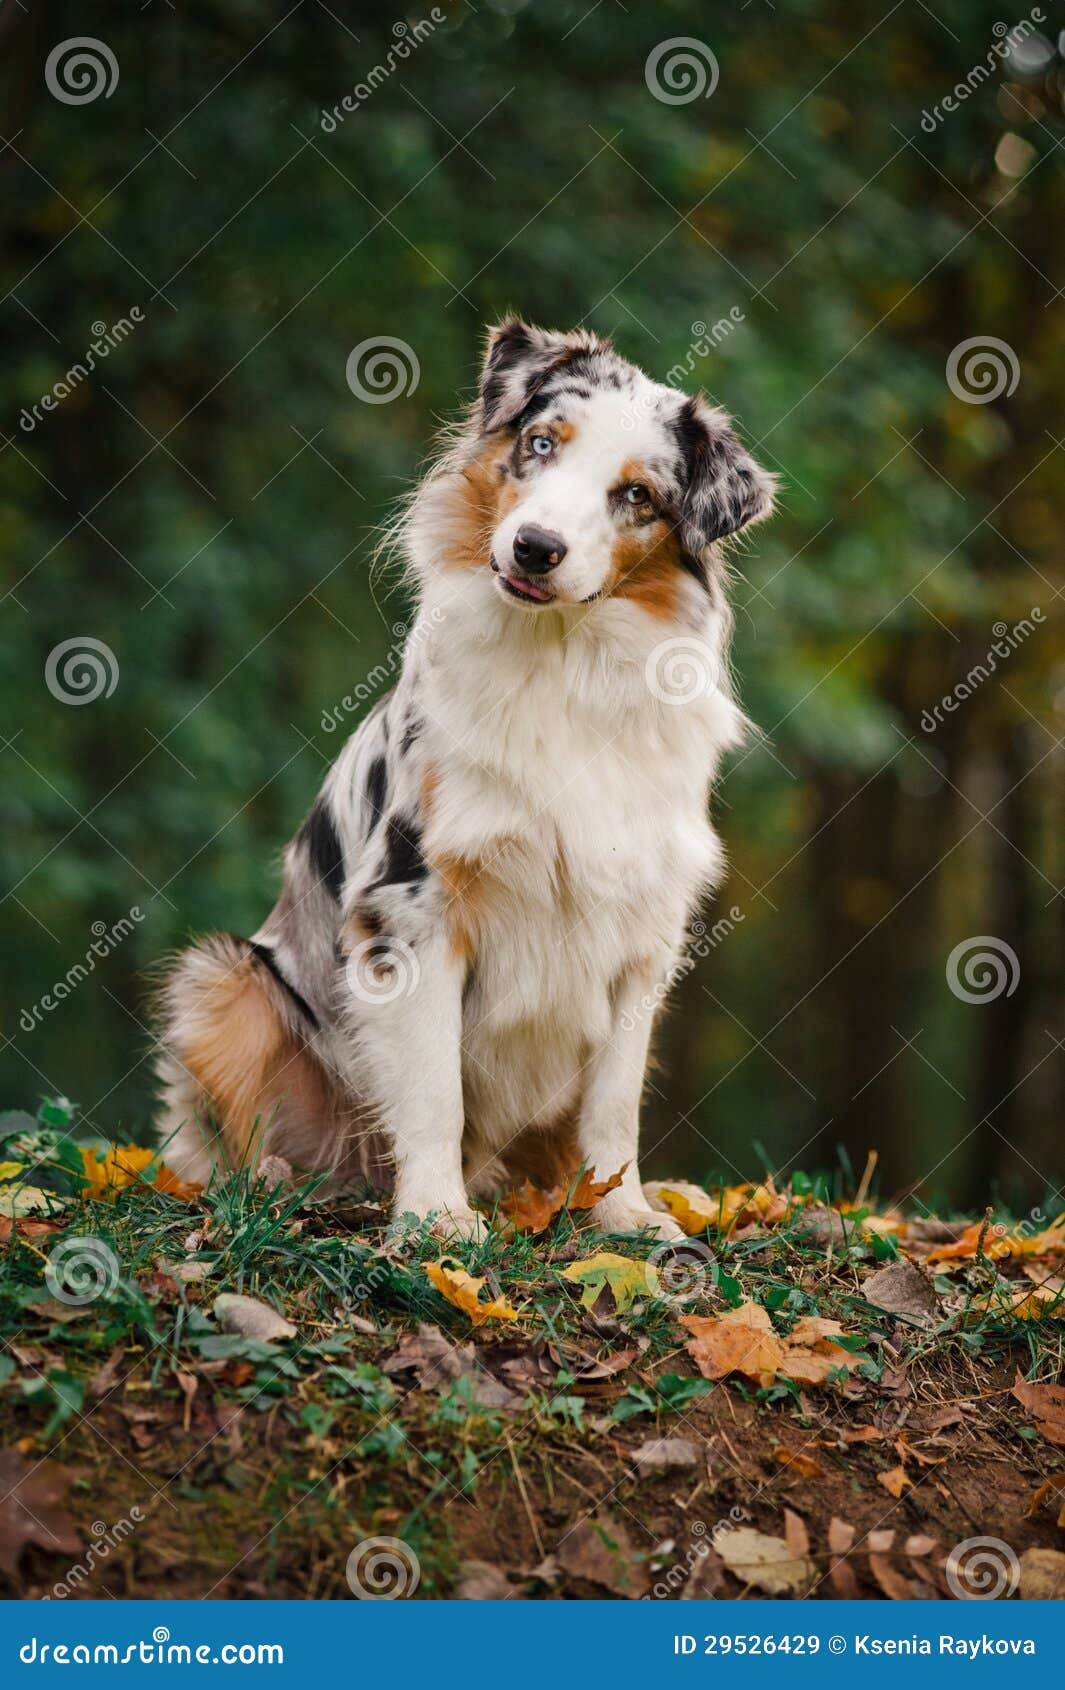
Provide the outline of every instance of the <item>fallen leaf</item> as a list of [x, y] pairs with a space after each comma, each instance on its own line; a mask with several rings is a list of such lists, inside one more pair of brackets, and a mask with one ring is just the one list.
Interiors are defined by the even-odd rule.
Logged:
[[678, 1182], [672, 1186], [656, 1182], [655, 1193], [656, 1201], [653, 1206], [661, 1212], [669, 1213], [678, 1223], [687, 1235], [694, 1236], [704, 1231], [709, 1227], [717, 1228], [721, 1213], [720, 1205], [706, 1191], [692, 1185]]
[[876, 1441], [881, 1441], [886, 1434], [876, 1427], [871, 1425], [860, 1425], [856, 1427], [842, 1430], [839, 1434], [839, 1442], [846, 1445]]
[[234, 1293], [221, 1293], [214, 1301], [214, 1313], [222, 1332], [267, 1342], [296, 1337], [296, 1327], [268, 1305], [254, 1298]]
[[472, 1560], [461, 1564], [459, 1582], [454, 1594], [456, 1599], [477, 1601], [482, 1600], [508, 1600], [515, 1594], [514, 1588], [500, 1568], [479, 1560]]
[[525, 1396], [494, 1378], [480, 1362], [472, 1343], [455, 1344], [437, 1326], [422, 1322], [416, 1331], [404, 1334], [394, 1352], [381, 1363], [382, 1371], [391, 1378], [411, 1372], [421, 1390], [440, 1390], [460, 1380], [467, 1382], [471, 1402], [482, 1408], [516, 1408], [524, 1403]]
[[783, 1362], [784, 1346], [774, 1330], [768, 1312], [756, 1303], [748, 1301], [718, 1317], [682, 1316], [680, 1321], [694, 1336], [685, 1346], [705, 1378], [717, 1380], [737, 1371], [764, 1386], [771, 1385]]
[[475, 1325], [480, 1325], [491, 1319], [514, 1320], [520, 1318], [519, 1313], [504, 1296], [480, 1300], [480, 1293], [486, 1282], [484, 1277], [474, 1277], [456, 1261], [445, 1258], [437, 1263], [422, 1263], [424, 1272], [445, 1299], [468, 1314]]
[[595, 1181], [589, 1170], [575, 1170], [563, 1180], [548, 1190], [541, 1190], [528, 1180], [504, 1198], [499, 1206], [500, 1210], [518, 1230], [535, 1234], [544, 1231], [562, 1210], [579, 1211], [592, 1208], [609, 1192], [619, 1187], [628, 1164], [620, 1170], [603, 1181]]
[[1053, 1549], [1029, 1548], [1020, 1557], [1020, 1580], [1019, 1595], [1022, 1600], [1065, 1600], [1065, 1553]]
[[55, 1194], [31, 1185], [8, 1184], [0, 1188], [0, 1215], [13, 1220], [36, 1214], [49, 1214], [62, 1206], [62, 1201]]
[[877, 1474], [877, 1480], [888, 1492], [892, 1496], [897, 1499], [901, 1497], [905, 1488], [913, 1488], [912, 1483], [903, 1466], [899, 1465], [893, 1469]]
[[871, 1529], [865, 1537], [865, 1548], [872, 1553], [887, 1554], [892, 1548], [896, 1534], [894, 1528]]
[[800, 1559], [808, 1556], [810, 1547], [808, 1530], [804, 1520], [795, 1512], [786, 1506], [783, 1511], [785, 1531], [785, 1544], [794, 1558]]
[[32, 1546], [53, 1554], [73, 1555], [80, 1552], [82, 1543], [74, 1521], [63, 1505], [70, 1479], [65, 1469], [54, 1461], [44, 1461], [31, 1466], [16, 1450], [0, 1451], [0, 1547], [0, 1569], [13, 1579], [16, 1575], [23, 1548]]
[[639, 1598], [648, 1588], [649, 1580], [645, 1565], [636, 1559], [633, 1547], [623, 1527], [604, 1517], [582, 1520], [564, 1536], [554, 1552], [555, 1561], [570, 1575], [598, 1585], [622, 1597]]
[[914, 1588], [910, 1580], [903, 1575], [888, 1556], [877, 1553], [870, 1553], [868, 1558], [870, 1569], [883, 1593], [891, 1600], [910, 1601], [914, 1596]]
[[872, 1274], [861, 1285], [861, 1296], [875, 1307], [892, 1314], [905, 1316], [921, 1321], [933, 1320], [937, 1313], [939, 1300], [934, 1286], [915, 1262], [900, 1259], [885, 1266]]
[[[1065, 1491], [1065, 1473], [1060, 1473], [1047, 1478], [1034, 1492], [1028, 1512], [1029, 1516], [1036, 1515], [1043, 1501], [1052, 1494]], [[1065, 1517], [1065, 1504], [1062, 1504], [1062, 1517]], [[1063, 1523], [1060, 1517], [1058, 1523]]]
[[836, 1516], [831, 1516], [828, 1529], [828, 1547], [833, 1558], [829, 1567], [829, 1579], [835, 1594], [839, 1599], [850, 1600], [860, 1599], [860, 1591], [855, 1573], [847, 1558], [853, 1546], [856, 1533], [854, 1527]]
[[1018, 1370], [1011, 1394], [1030, 1414], [1038, 1430], [1047, 1441], [1065, 1448], [1065, 1387], [1049, 1384], [1039, 1384], [1026, 1382]]
[[80, 1147], [86, 1189], [84, 1195], [93, 1201], [113, 1201], [119, 1190], [132, 1186], [163, 1191], [188, 1202], [203, 1190], [203, 1186], [182, 1181], [162, 1162], [158, 1162], [152, 1178], [145, 1178], [146, 1173], [157, 1160], [157, 1152], [145, 1147], [109, 1145], [102, 1156], [97, 1156], [95, 1147]]
[[731, 1573], [745, 1585], [754, 1585], [772, 1595], [793, 1594], [809, 1585], [815, 1575], [814, 1565], [807, 1556], [794, 1556], [783, 1538], [764, 1534], [751, 1527], [725, 1527], [714, 1533], [713, 1546]]
[[788, 1447], [780, 1445], [773, 1452], [773, 1460], [780, 1465], [793, 1469], [802, 1476], [810, 1478], [824, 1477], [824, 1470], [815, 1459], [801, 1452], [794, 1451]]
[[701, 1455], [700, 1447], [694, 1440], [681, 1437], [667, 1437], [648, 1440], [632, 1453], [632, 1461], [638, 1473], [643, 1476], [661, 1473], [675, 1468], [691, 1468], [697, 1464]]
[[651, 1286], [646, 1263], [601, 1250], [591, 1257], [575, 1262], [563, 1270], [562, 1277], [583, 1287], [581, 1298], [582, 1306], [592, 1310], [604, 1289], [608, 1289], [613, 1299], [615, 1311], [621, 1315], [629, 1309], [637, 1296], [650, 1294]]

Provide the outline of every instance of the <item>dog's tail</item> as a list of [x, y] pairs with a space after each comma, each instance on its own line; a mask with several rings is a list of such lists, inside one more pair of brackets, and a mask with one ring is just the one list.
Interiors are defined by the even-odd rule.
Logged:
[[157, 996], [159, 1038], [158, 1069], [163, 1103], [158, 1124], [165, 1160], [182, 1177], [201, 1180], [254, 1165], [265, 1148], [303, 1169], [375, 1177], [376, 1155], [358, 1121], [357, 1112], [313, 1045], [317, 1024], [312, 1011], [281, 975], [270, 947], [230, 934], [207, 935], [168, 965]]

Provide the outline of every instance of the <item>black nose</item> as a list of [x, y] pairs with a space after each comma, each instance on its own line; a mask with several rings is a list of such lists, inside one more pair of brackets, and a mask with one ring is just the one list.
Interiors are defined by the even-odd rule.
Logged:
[[566, 555], [567, 547], [561, 536], [534, 525], [525, 525], [518, 531], [513, 543], [514, 560], [528, 574], [544, 574], [557, 567]]

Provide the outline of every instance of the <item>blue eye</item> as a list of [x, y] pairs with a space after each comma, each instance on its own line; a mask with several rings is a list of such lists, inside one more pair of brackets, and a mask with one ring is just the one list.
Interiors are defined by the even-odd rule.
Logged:
[[551, 437], [540, 434], [531, 436], [529, 443], [530, 448], [534, 455], [545, 457], [551, 454], [554, 448], [554, 442]]

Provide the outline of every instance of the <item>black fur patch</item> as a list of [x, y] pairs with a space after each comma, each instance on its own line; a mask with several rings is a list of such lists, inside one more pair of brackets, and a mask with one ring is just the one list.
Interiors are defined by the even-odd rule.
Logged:
[[400, 748], [400, 754], [405, 756], [410, 750], [422, 732], [424, 725], [421, 719], [412, 714], [407, 721], [401, 741]]
[[385, 858], [379, 878], [366, 891], [370, 893], [392, 886], [421, 881], [428, 875], [428, 867], [421, 851], [421, 832], [416, 823], [408, 818], [391, 817], [387, 825], [385, 841]]
[[334, 898], [339, 899], [344, 881], [343, 855], [336, 829], [327, 802], [319, 798], [305, 820], [298, 836], [299, 840], [307, 849], [312, 867], [320, 882], [325, 885]]
[[387, 795], [387, 768], [384, 756], [378, 756], [372, 762], [367, 775], [366, 794], [372, 813], [374, 826], [382, 816]]
[[301, 1013], [317, 1031], [320, 1024], [318, 1019], [311, 1007], [289, 980], [280, 967], [272, 949], [255, 941], [245, 941], [256, 959], [262, 963], [277, 982], [284, 990]]

